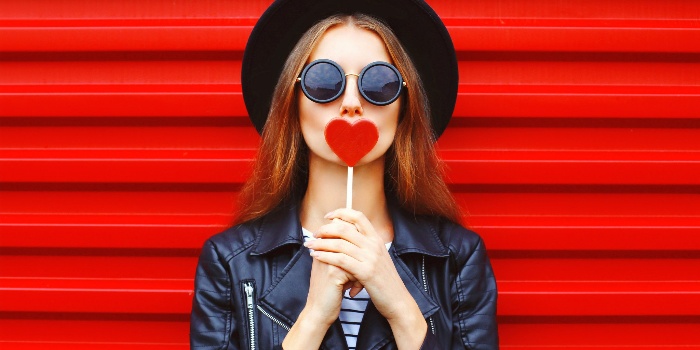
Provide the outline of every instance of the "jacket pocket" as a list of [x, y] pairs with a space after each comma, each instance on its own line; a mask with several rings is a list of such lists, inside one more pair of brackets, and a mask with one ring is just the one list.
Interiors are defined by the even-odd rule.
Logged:
[[248, 342], [249, 346], [248, 349], [253, 350], [257, 350], [257, 344], [256, 321], [255, 317], [256, 313], [255, 296], [255, 284], [253, 280], [247, 280], [241, 282], [241, 286], [245, 302], [245, 309], [247, 324]]

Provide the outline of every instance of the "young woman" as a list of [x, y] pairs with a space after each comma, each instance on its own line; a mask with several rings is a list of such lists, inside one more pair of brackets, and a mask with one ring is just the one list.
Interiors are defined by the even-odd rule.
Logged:
[[[238, 349], [497, 349], [496, 285], [484, 246], [478, 235], [458, 225], [459, 210], [442, 178], [433, 142], [448, 122], [456, 97], [457, 68], [453, 46], [441, 21], [424, 2], [417, 0], [349, 1], [278, 0], [262, 15], [247, 44], [242, 77], [244, 96], [252, 120], [263, 136], [252, 177], [243, 188], [236, 226], [209, 239], [203, 247], [197, 271], [191, 321], [192, 348]], [[354, 167], [353, 209], [345, 209], [347, 166], [329, 147], [323, 134], [327, 124], [333, 118], [366, 119], [377, 125], [379, 141]]]

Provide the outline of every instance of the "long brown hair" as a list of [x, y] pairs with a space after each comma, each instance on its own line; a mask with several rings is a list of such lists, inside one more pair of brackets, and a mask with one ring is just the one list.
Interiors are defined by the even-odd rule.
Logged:
[[395, 197], [403, 208], [416, 215], [428, 214], [440, 216], [457, 222], [460, 218], [460, 211], [444, 180], [443, 166], [434, 147], [435, 142], [429, 120], [429, 105], [418, 74], [411, 60], [390, 28], [373, 17], [360, 14], [348, 15], [336, 15], [329, 17], [310, 28], [299, 41], [288, 57], [273, 95], [271, 106], [263, 132], [252, 174], [243, 187], [239, 196], [239, 210], [235, 223], [241, 223], [259, 218], [281, 206], [299, 201], [303, 196], [308, 182], [308, 149], [303, 139], [299, 122], [296, 81], [317, 42], [328, 29], [337, 25], [356, 26], [376, 33], [382, 38], [395, 65], [408, 84], [402, 103], [400, 119], [392, 146], [388, 150], [385, 159], [385, 190]]

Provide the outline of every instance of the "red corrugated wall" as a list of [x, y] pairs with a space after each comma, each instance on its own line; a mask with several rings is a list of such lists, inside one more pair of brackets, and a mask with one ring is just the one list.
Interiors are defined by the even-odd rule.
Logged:
[[[700, 348], [700, 1], [680, 0], [429, 0], [451, 30], [460, 61], [460, 92], [453, 120], [438, 145], [449, 167], [449, 182], [468, 216], [468, 222], [486, 241], [499, 284], [499, 324], [503, 349], [572, 348], [581, 349]], [[20, 0], [0, 0], [0, 349], [186, 348], [194, 270], [200, 244], [231, 221], [237, 191], [245, 177], [259, 138], [247, 118], [240, 91], [240, 59], [251, 27], [270, 1], [238, 0]]]

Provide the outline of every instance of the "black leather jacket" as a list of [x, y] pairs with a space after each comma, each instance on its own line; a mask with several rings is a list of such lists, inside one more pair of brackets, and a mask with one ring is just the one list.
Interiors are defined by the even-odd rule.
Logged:
[[[288, 331], [304, 307], [307, 298], [312, 260], [307, 249], [302, 246], [303, 239], [296, 206], [277, 211], [259, 220], [237, 226], [214, 236], [206, 242], [200, 256], [195, 279], [195, 292], [192, 307], [190, 340], [192, 349], [279, 349]], [[422, 349], [498, 349], [498, 335], [496, 321], [496, 283], [482, 240], [477, 234], [453, 223], [427, 217], [414, 217], [391, 204], [390, 211], [393, 220], [395, 239], [389, 251], [400, 277], [415, 300], [428, 323], [428, 330]], [[397, 349], [387, 321], [370, 302], [364, 315], [357, 341], [357, 349]], [[340, 323], [336, 321], [329, 329], [320, 349], [348, 349]]]

